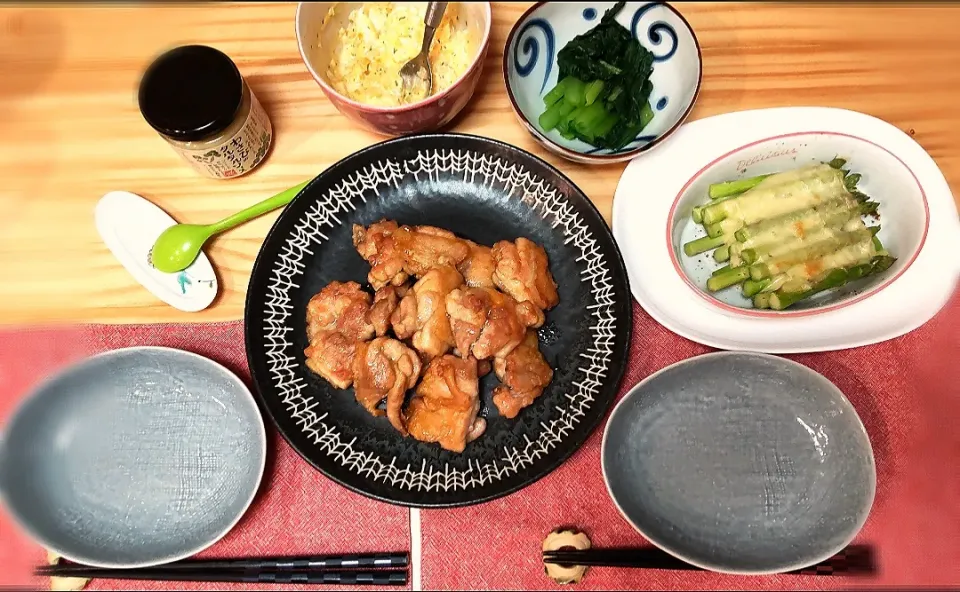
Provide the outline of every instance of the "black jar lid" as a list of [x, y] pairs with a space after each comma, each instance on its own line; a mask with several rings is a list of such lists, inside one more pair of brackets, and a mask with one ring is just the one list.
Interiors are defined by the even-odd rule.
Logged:
[[182, 141], [197, 141], [217, 134], [231, 125], [241, 105], [243, 96], [243, 80], [238, 68], [228, 56], [215, 48], [199, 45], [189, 45], [175, 48], [159, 56], [146, 70], [139, 86], [139, 108], [146, 122], [163, 136]]

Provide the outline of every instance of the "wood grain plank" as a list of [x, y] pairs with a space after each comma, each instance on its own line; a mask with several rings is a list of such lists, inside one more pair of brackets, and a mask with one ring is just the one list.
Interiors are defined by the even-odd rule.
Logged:
[[[207, 249], [221, 279], [222, 291], [214, 305], [200, 313], [182, 313], [160, 302], [132, 279], [101, 243], [93, 225], [93, 205], [107, 191], [121, 189], [144, 195], [181, 221], [210, 222], [321, 172], [330, 164], [382, 138], [355, 128], [330, 105], [304, 68], [297, 51], [294, 29], [295, 3], [69, 5], [35, 4], [0, 6], [0, 156], [0, 323], [212, 321], [241, 318], [248, 275], [260, 244], [277, 214], [267, 215], [220, 238]], [[911, 134], [936, 159], [952, 187], [960, 183], [960, 112], [954, 102], [960, 91], [960, 39], [955, 34], [960, 6], [948, 4], [683, 3], [676, 5], [698, 33], [704, 56], [704, 84], [692, 119], [750, 108], [797, 105], [825, 105], [857, 110], [881, 117]], [[197, 177], [142, 120], [134, 99], [140, 74], [152, 57], [170, 46], [193, 42], [214, 45], [233, 57], [271, 116], [276, 130], [276, 143], [264, 166], [245, 178], [222, 182]], [[609, 221], [613, 193], [623, 165], [592, 167], [570, 163], [543, 152], [516, 122], [503, 89], [501, 64], [506, 33], [529, 3], [495, 3], [493, 35], [479, 91], [452, 129], [493, 137], [527, 149], [562, 169], [589, 195]]]

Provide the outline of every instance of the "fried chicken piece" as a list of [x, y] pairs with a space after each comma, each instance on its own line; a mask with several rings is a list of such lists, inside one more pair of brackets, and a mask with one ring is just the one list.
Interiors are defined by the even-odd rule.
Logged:
[[400, 301], [390, 317], [390, 323], [397, 338], [402, 339], [408, 339], [417, 331], [417, 298], [413, 290], [409, 290]]
[[335, 331], [343, 333], [354, 340], [366, 340], [372, 337], [373, 329], [366, 320], [366, 314], [371, 302], [371, 296], [356, 282], [343, 282], [333, 281], [312, 297], [307, 306], [307, 328], [308, 340], [312, 340], [320, 333]]
[[373, 338], [374, 328], [367, 320], [371, 297], [355, 282], [335, 282], [329, 284], [311, 298], [307, 306], [307, 333], [309, 345], [305, 350], [307, 368], [321, 376], [337, 388], [344, 389], [353, 383], [352, 364], [357, 344]]
[[501, 415], [509, 419], [515, 418], [521, 410], [534, 402], [553, 378], [553, 371], [540, 352], [536, 332], [528, 331], [522, 343], [514, 349], [504, 358], [495, 358], [494, 363], [494, 372], [503, 383], [494, 389], [493, 401]]
[[439, 443], [442, 448], [458, 453], [464, 450], [468, 441], [475, 439], [481, 435], [486, 426], [485, 420], [477, 417], [480, 405], [476, 360], [459, 358], [452, 355], [443, 355], [430, 362], [407, 409], [407, 425], [410, 435], [423, 442]]
[[528, 327], [538, 327], [544, 322], [543, 312], [528, 302], [517, 303], [513, 298], [494, 289], [482, 288], [462, 288], [451, 291], [446, 300], [446, 310], [449, 317], [455, 345], [461, 356], [473, 355], [479, 360], [505, 356], [522, 342]]
[[383, 220], [366, 228], [355, 223], [352, 228], [352, 241], [359, 254], [372, 266], [367, 279], [377, 291], [385, 285], [401, 285], [410, 277], [403, 269], [403, 261], [402, 252], [396, 243], [395, 234], [400, 228], [395, 221]]
[[492, 371], [492, 364], [490, 360], [479, 360], [478, 363], [478, 377], [484, 377]]
[[470, 247], [470, 254], [458, 266], [458, 271], [463, 275], [465, 283], [468, 287], [491, 288], [497, 287], [493, 280], [493, 274], [496, 267], [491, 248], [465, 239], [465, 242]]
[[492, 360], [477, 360], [473, 355], [463, 356], [455, 347], [451, 354], [459, 357], [477, 362], [477, 373], [479, 378], [482, 378], [488, 374], [493, 370]]
[[556, 284], [550, 272], [548, 259], [544, 249], [526, 238], [520, 237], [515, 242], [501, 241], [495, 244], [492, 249], [493, 257], [496, 264], [493, 279], [497, 286], [519, 302], [530, 302], [542, 310], [548, 310], [560, 303]]
[[477, 288], [458, 288], [451, 291], [446, 298], [445, 305], [454, 339], [454, 344], [458, 354], [464, 358], [472, 356], [472, 349], [480, 335], [486, 322], [490, 298], [486, 290]]
[[386, 396], [386, 414], [391, 424], [403, 435], [407, 434], [402, 413], [406, 392], [415, 386], [421, 371], [421, 362], [416, 353], [401, 342], [388, 337], [378, 337], [369, 342], [358, 344], [353, 364], [355, 396], [359, 403], [373, 415], [380, 416], [384, 413], [376, 408], [380, 401]]
[[383, 220], [365, 228], [360, 225], [353, 225], [353, 243], [362, 257], [372, 265], [367, 278], [376, 291], [386, 285], [402, 285], [410, 276], [421, 277], [434, 267], [445, 265], [456, 266], [469, 256], [470, 248], [466, 243], [447, 230], [429, 226], [399, 226], [395, 221]]
[[453, 334], [447, 314], [445, 301], [448, 294], [463, 284], [463, 278], [453, 266], [439, 266], [428, 271], [412, 288], [416, 301], [416, 331], [412, 337], [412, 345], [422, 356], [425, 362], [446, 353], [454, 346]]
[[391, 326], [391, 318], [398, 306], [401, 300], [409, 290], [409, 286], [405, 285], [399, 286], [388, 285], [377, 290], [374, 296], [372, 305], [368, 313], [367, 320], [374, 327], [376, 335], [380, 337], [385, 335]]

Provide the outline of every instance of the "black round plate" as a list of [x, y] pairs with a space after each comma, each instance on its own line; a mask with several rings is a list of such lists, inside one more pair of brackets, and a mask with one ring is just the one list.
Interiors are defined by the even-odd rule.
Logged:
[[[305, 459], [330, 478], [355, 491], [386, 502], [417, 507], [449, 507], [479, 503], [517, 491], [553, 471], [585, 441], [613, 403], [625, 366], [632, 320], [628, 280], [619, 250], [600, 213], [573, 183], [554, 168], [523, 150], [494, 140], [464, 134], [437, 134], [399, 138], [379, 143], [343, 159], [315, 178], [281, 214], [264, 242], [252, 272], [246, 303], [245, 328], [247, 356], [257, 392], [282, 435]], [[369, 266], [352, 247], [351, 224], [370, 224], [384, 217], [402, 224], [439, 226], [483, 245], [524, 236], [545, 247], [561, 298], [540, 331], [542, 353], [556, 372], [550, 385], [536, 402], [510, 421], [499, 416], [490, 398], [497, 379], [492, 373], [481, 381], [482, 412], [489, 422], [486, 432], [460, 455], [400, 435], [384, 417], [372, 417], [355, 400], [352, 389], [337, 390], [304, 366], [306, 303], [330, 281], [356, 281], [365, 286]]]

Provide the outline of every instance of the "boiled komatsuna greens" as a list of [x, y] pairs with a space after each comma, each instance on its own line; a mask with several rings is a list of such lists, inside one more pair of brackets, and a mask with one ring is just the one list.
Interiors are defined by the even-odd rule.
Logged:
[[653, 71], [653, 54], [642, 46], [627, 29], [616, 21], [616, 16], [622, 9], [626, 2], [619, 2], [604, 14], [597, 26], [571, 40], [558, 52], [559, 83], [544, 96], [546, 109], [539, 118], [539, 123], [544, 132], [556, 129], [565, 139], [579, 139], [596, 147], [614, 150], [621, 149], [635, 139], [654, 117], [649, 101], [653, 87], [650, 77]]

